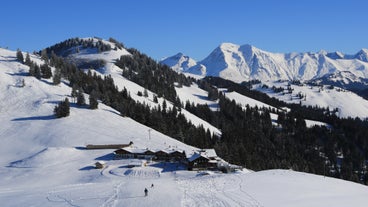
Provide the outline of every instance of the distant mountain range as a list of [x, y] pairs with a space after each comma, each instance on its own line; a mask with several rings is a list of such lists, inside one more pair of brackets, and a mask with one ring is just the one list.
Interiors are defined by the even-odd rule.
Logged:
[[206, 76], [216, 76], [236, 82], [242, 82], [256, 79], [263, 82], [279, 80], [321, 81], [329, 84], [334, 83], [340, 86], [364, 88], [368, 87], [368, 49], [363, 49], [353, 55], [347, 55], [340, 52], [327, 52], [322, 50], [317, 53], [308, 52], [306, 53], [273, 53], [262, 50], [250, 45], [238, 45], [230, 43], [223, 43], [209, 54], [205, 59], [198, 62], [181, 53], [175, 55], [162, 60], [161, 63], [169, 66], [178, 71], [196, 74]]

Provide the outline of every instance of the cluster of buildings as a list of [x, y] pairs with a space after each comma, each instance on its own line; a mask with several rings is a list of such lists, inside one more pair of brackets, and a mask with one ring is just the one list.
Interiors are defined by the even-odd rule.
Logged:
[[155, 149], [156, 150], [145, 148], [147, 149], [137, 148], [132, 146], [116, 149], [114, 152], [116, 159], [143, 159], [155, 161], [170, 162], [177, 162], [182, 163], [187, 165], [188, 170], [204, 170], [209, 169], [213, 170], [217, 169], [217, 164], [220, 162], [225, 162], [219, 157], [218, 157], [214, 149], [203, 149], [201, 150], [188, 152], [177, 148]]
[[154, 161], [161, 162], [177, 162], [186, 165], [188, 170], [220, 170], [224, 172], [230, 172], [236, 169], [241, 169], [241, 166], [232, 165], [228, 163], [219, 157], [217, 155], [214, 149], [202, 149], [189, 151], [181, 150], [183, 149], [168, 147], [170, 148], [160, 149], [138, 148], [134, 146], [132, 142], [126, 145], [88, 145], [87, 149], [101, 149], [105, 147], [109, 149], [116, 147], [114, 153], [116, 159], [141, 159]]

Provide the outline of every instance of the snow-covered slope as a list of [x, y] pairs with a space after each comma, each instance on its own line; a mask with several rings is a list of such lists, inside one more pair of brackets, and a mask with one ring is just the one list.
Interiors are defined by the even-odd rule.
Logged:
[[[323, 77], [327, 75], [344, 72], [348, 72], [359, 78], [368, 78], [368, 49], [363, 49], [354, 55], [345, 55], [339, 52], [329, 53], [322, 51], [315, 53], [287, 53], [287, 54], [267, 52], [250, 45], [238, 45], [230, 43], [223, 43], [203, 60], [198, 62], [199, 63], [186, 71], [196, 71], [198, 75], [198, 67], [202, 68], [203, 75], [212, 76], [217, 76], [237, 82], [247, 81], [257, 79], [263, 82], [271, 80], [300, 80], [305, 81]], [[176, 64], [172, 62], [169, 66]]]
[[184, 102], [184, 104], [188, 101], [191, 103], [205, 105], [203, 104], [207, 104], [210, 109], [215, 110], [213, 111], [218, 110], [219, 107], [217, 101], [212, 101], [208, 99], [208, 92], [203, 90], [199, 88], [197, 84], [193, 84], [189, 87], [184, 86], [179, 88], [177, 87], [175, 88], [178, 96], [179, 96], [180, 100]]
[[[63, 83], [56, 86], [52, 85], [50, 80], [45, 79], [39, 80], [27, 75], [28, 67], [17, 62], [13, 51], [0, 49], [0, 141], [0, 200], [2, 206], [318, 206], [366, 206], [368, 187], [350, 182], [308, 174], [282, 170], [276, 170], [256, 172], [242, 171], [233, 174], [211, 173], [207, 175], [183, 170], [183, 166], [173, 163], [162, 164], [153, 162], [141, 167], [127, 168], [131, 160], [115, 160], [111, 150], [86, 150], [82, 147], [88, 144], [123, 144], [132, 141], [136, 147], [162, 148], [174, 147], [190, 151], [196, 149], [153, 130], [149, 139], [149, 128], [136, 122], [132, 119], [120, 116], [117, 111], [101, 103], [98, 109], [91, 110], [72, 104], [69, 117], [58, 119], [53, 118], [53, 109], [57, 102], [70, 95], [71, 88]], [[96, 161], [104, 161], [108, 166], [99, 170], [93, 167]], [[122, 78], [119, 83], [124, 86], [137, 87], [130, 82], [126, 84]], [[43, 62], [37, 56], [31, 56], [32, 60], [39, 63]], [[148, 196], [144, 197], [144, 188], [149, 188]], [[106, 70], [115, 71], [114, 66]]]
[[[268, 88], [262, 87], [262, 84], [255, 85], [253, 89], [266, 93], [270, 96], [289, 103], [295, 103], [310, 106], [316, 106], [327, 108], [327, 107], [331, 110], [338, 109], [337, 115], [344, 118], [351, 117], [359, 117], [364, 119], [368, 117], [368, 101], [364, 99], [356, 94], [342, 89], [337, 87], [323, 86], [295, 85], [289, 85], [289, 83], [285, 81], [283, 82], [276, 81], [274, 82], [268, 82], [267, 84]], [[271, 88], [273, 85], [277, 88], [284, 88], [284, 92], [275, 93]], [[292, 93], [288, 93], [286, 89], [287, 89], [288, 85], [292, 88]], [[300, 94], [305, 97], [301, 99], [298, 96]]]
[[[145, 146], [148, 141], [154, 145], [161, 146], [165, 143], [174, 146], [181, 143], [155, 131], [151, 132], [152, 139], [148, 140], [148, 127], [142, 125], [128, 118], [123, 117], [115, 110], [101, 103], [99, 105], [99, 109], [93, 111], [86, 108], [81, 108], [72, 103], [70, 117], [59, 119], [55, 119], [53, 115], [54, 106], [60, 101], [70, 96], [71, 88], [63, 83], [59, 85], [55, 86], [51, 84], [51, 80], [43, 79], [40, 81], [33, 77], [27, 75], [29, 67], [15, 61], [15, 52], [0, 49], [0, 120], [1, 124], [0, 133], [2, 144], [0, 148], [1, 157], [0, 164], [4, 165], [21, 157], [26, 157], [47, 147], [78, 147], [90, 143], [127, 143], [134, 138], [134, 144]], [[25, 86], [22, 87], [18, 84], [24, 80]], [[42, 61], [33, 56], [33, 60]]]

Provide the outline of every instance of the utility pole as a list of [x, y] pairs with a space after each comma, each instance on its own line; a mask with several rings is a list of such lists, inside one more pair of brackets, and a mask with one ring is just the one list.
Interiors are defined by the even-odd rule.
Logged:
[[148, 129], [149, 136], [149, 140], [151, 140], [151, 130], [153, 129]]

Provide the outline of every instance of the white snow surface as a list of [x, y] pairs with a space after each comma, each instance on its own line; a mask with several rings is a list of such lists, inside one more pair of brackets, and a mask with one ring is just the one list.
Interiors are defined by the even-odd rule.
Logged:
[[[219, 47], [215, 48], [207, 57], [190, 68], [186, 71], [200, 74], [210, 76], [218, 76], [236, 82], [248, 81], [253, 79], [257, 79], [263, 82], [271, 80], [310, 80], [323, 77], [330, 74], [335, 74], [345, 72], [349, 72], [359, 78], [368, 78], [368, 49], [363, 49], [354, 55], [344, 55], [340, 52], [330, 53], [323, 51], [316, 53], [309, 52], [305, 53], [273, 53], [262, 50], [250, 45], [238, 45], [230, 43], [222, 43]], [[171, 57], [169, 66], [175, 66], [181, 63], [177, 60], [176, 64]]]
[[273, 109], [277, 110], [278, 109], [274, 107], [269, 105], [262, 102], [249, 97], [245, 96], [234, 91], [230, 92], [227, 91], [227, 89], [219, 89], [219, 91], [223, 92], [226, 97], [231, 100], [233, 100], [237, 103], [239, 104], [245, 109], [247, 105], [250, 107], [254, 108], [255, 107], [262, 108]]
[[206, 104], [213, 110], [219, 110], [218, 101], [212, 101], [208, 99], [208, 92], [198, 87], [198, 85], [194, 83], [189, 87], [186, 86], [178, 87], [175, 88], [178, 96], [179, 96], [180, 100], [185, 104], [187, 100], [188, 101], [191, 103], [204, 105]]
[[[284, 93], [276, 93], [269, 89], [262, 88], [262, 84], [257, 84], [259, 85], [255, 85], [254, 89], [266, 93], [270, 96], [279, 99], [288, 103], [301, 103], [302, 105], [313, 106], [325, 107], [325, 108], [329, 107], [330, 110], [338, 109], [337, 115], [344, 118], [351, 117], [359, 117], [364, 119], [368, 117], [368, 101], [364, 99], [356, 94], [349, 91], [346, 91], [338, 87], [334, 87], [333, 89], [330, 89], [326, 86], [316, 87], [318, 86], [298, 85], [290, 85], [293, 90], [292, 94]], [[270, 88], [273, 86], [277, 87], [282, 87], [286, 90], [288, 82], [284, 81], [270, 81], [265, 84]], [[301, 93], [306, 96], [306, 100], [297, 98], [297, 94]]]
[[[288, 206], [330, 206], [339, 207], [347, 206], [364, 207], [368, 201], [368, 187], [351, 182], [287, 170], [274, 170], [255, 172], [244, 170], [232, 174], [191, 172], [184, 170], [182, 166], [175, 163], [149, 163], [145, 166], [130, 168], [126, 167], [132, 162], [139, 162], [139, 160], [114, 160], [112, 150], [86, 150], [82, 147], [88, 144], [123, 144], [132, 141], [136, 147], [163, 148], [172, 147], [190, 151], [197, 149], [184, 144], [156, 131], [152, 130], [150, 140], [148, 134], [149, 128], [136, 122], [132, 119], [120, 116], [117, 111], [101, 103], [96, 111], [71, 104], [70, 116], [56, 120], [52, 115], [54, 106], [70, 94], [71, 88], [63, 83], [57, 86], [52, 85], [50, 80], [38, 80], [27, 75], [28, 67], [17, 62], [14, 51], [0, 49], [0, 141], [0, 196], [1, 206], [143, 206]], [[93, 164], [98, 161], [106, 162], [106, 167], [102, 169], [95, 169]], [[144, 195], [144, 187], [149, 190], [147, 198]], [[37, 57], [32, 56], [33, 61], [43, 62]], [[19, 85], [22, 80], [26, 81], [24, 88]], [[128, 81], [121, 79], [121, 84]]]

